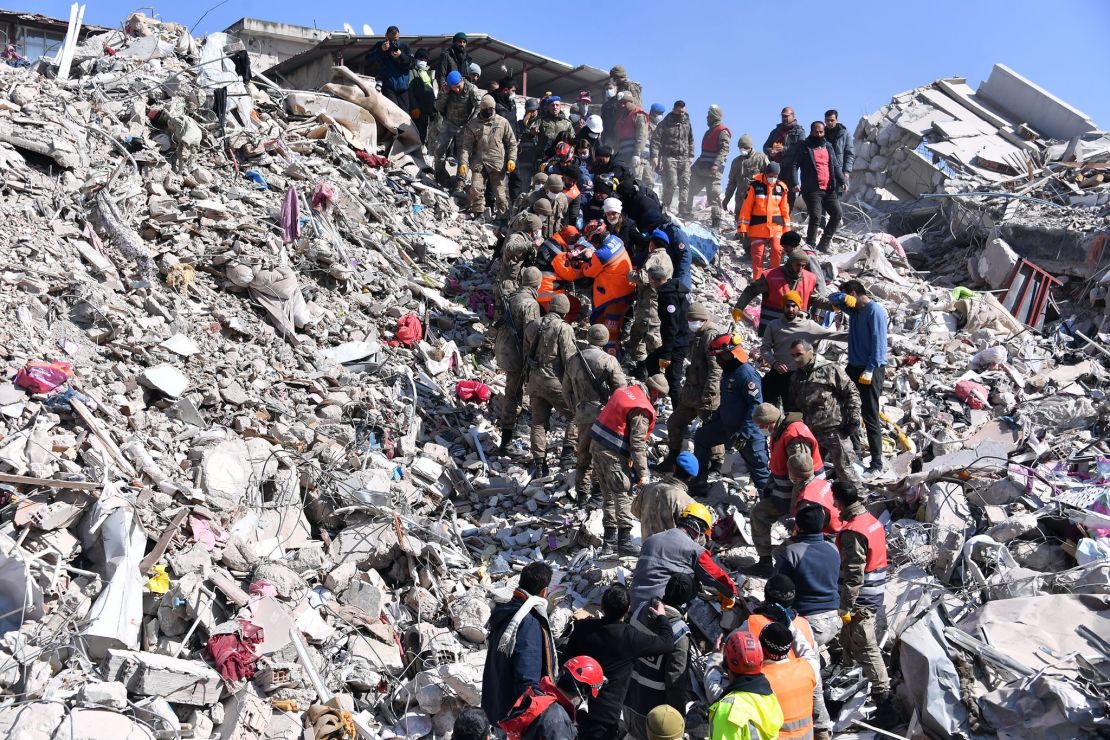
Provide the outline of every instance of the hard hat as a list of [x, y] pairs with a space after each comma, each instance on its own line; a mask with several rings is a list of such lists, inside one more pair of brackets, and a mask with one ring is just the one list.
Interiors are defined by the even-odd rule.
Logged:
[[570, 310], [570, 303], [568, 297], [564, 294], [558, 293], [550, 299], [548, 306], [548, 310], [561, 316], [565, 316]]
[[457, 85], [462, 82], [462, 75], [456, 70], [448, 73], [446, 77], [446, 83], [449, 87]]
[[748, 354], [744, 347], [738, 345], [733, 348], [730, 353], [739, 363], [747, 363], [750, 359]]
[[708, 534], [711, 530], [713, 519], [712, 514], [708, 507], [701, 503], [693, 502], [685, 507], [680, 516], [679, 523], [695, 524], [703, 534]]
[[542, 273], [538, 267], [530, 266], [523, 270], [521, 277], [521, 283], [526, 287], [537, 287], [541, 284], [542, 278]]
[[619, 199], [611, 197], [605, 199], [603, 203], [603, 212], [608, 213], [614, 212], [617, 213], [622, 213], [623, 209], [623, 204]]
[[565, 226], [558, 232], [559, 236], [563, 239], [566, 244], [571, 244], [578, 240], [581, 235], [576, 226], [572, 225]]
[[736, 630], [729, 635], [723, 647], [723, 653], [725, 665], [731, 673], [741, 675], [755, 675], [760, 674], [763, 660], [763, 650], [758, 640], [748, 631]]
[[564, 670], [577, 682], [590, 688], [592, 697], [596, 698], [600, 690], [607, 682], [602, 667], [594, 658], [587, 656], [580, 656], [569, 659], [563, 666]]
[[583, 236], [592, 243], [599, 241], [609, 234], [604, 222], [595, 219], [586, 224], [583, 231]]
[[590, 345], [602, 347], [606, 345], [610, 340], [610, 334], [608, 328], [602, 324], [594, 324], [589, 327], [587, 334], [587, 340]]
[[731, 348], [739, 344], [739, 336], [727, 333], [717, 335], [710, 343], [708, 349], [709, 355], [716, 356], [731, 350]]
[[646, 716], [645, 725], [647, 735], [650, 740], [682, 740], [685, 732], [685, 722], [682, 714], [670, 704], [662, 704], [652, 709]]
[[572, 149], [570, 144], [566, 142], [558, 142], [555, 147], [554, 152], [555, 156], [560, 159], [569, 159], [572, 155]]
[[591, 132], [595, 134], [601, 134], [603, 131], [603, 122], [600, 115], [594, 114], [586, 117], [585, 124], [586, 128]]

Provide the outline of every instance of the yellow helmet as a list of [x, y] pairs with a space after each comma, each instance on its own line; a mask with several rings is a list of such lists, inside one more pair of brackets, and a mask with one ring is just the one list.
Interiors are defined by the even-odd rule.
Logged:
[[696, 520], [704, 525], [702, 528], [704, 534], [709, 535], [713, 521], [713, 515], [706, 505], [695, 502], [688, 505], [681, 513], [680, 520], [691, 519]]

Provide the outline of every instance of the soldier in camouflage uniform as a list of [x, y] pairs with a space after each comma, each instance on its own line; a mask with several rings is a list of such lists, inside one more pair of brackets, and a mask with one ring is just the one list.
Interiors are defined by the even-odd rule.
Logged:
[[788, 392], [789, 407], [798, 410], [818, 441], [824, 461], [833, 465], [839, 480], [857, 482], [858, 477], [852, 463], [850, 436], [852, 431], [861, 428], [861, 401], [858, 390], [841, 367], [817, 355], [812, 344], [806, 340], [796, 340], [790, 348], [798, 368]]
[[595, 324], [588, 329], [588, 346], [575, 354], [566, 365], [563, 387], [568, 408], [573, 411], [578, 434], [576, 453], [576, 497], [579, 505], [584, 505], [591, 493], [592, 477], [592, 462], [590, 452], [590, 428], [601, 409], [615, 390], [627, 385], [627, 380], [616, 358], [603, 350], [609, 340], [608, 328], [602, 324]]
[[659, 309], [658, 289], [673, 276], [673, 264], [665, 248], [657, 247], [652, 249], [642, 267], [628, 272], [628, 280], [637, 286], [637, 292], [633, 310], [633, 318], [628, 342], [625, 348], [628, 360], [636, 364], [638, 377], [645, 377], [643, 365], [649, 354], [662, 346], [661, 323], [658, 311]]
[[481, 100], [479, 114], [462, 128], [458, 173], [464, 179], [469, 169], [471, 176], [471, 185], [468, 192], [470, 213], [476, 217], [485, 213], [485, 194], [487, 185], [494, 190], [495, 218], [505, 218], [508, 210], [507, 176], [516, 170], [517, 142], [510, 123], [495, 112], [496, 103], [492, 96], [486, 95]]
[[528, 378], [527, 387], [531, 405], [531, 450], [534, 462], [533, 473], [536, 477], [545, 477], [550, 474], [546, 458], [547, 432], [553, 410], [558, 410], [568, 421], [561, 458], [569, 462], [575, 449], [578, 430], [565, 400], [563, 381], [567, 365], [577, 351], [573, 329], [564, 319], [570, 308], [569, 300], [565, 294], [557, 294], [550, 299], [548, 314], [526, 326], [524, 338], [524, 355]]
[[482, 95], [477, 87], [458, 75], [453, 85], [449, 79], [447, 89], [436, 98], [436, 110], [439, 115], [439, 126], [434, 151], [436, 180], [441, 184], [447, 184], [446, 162], [451, 153], [456, 137], [470, 120], [477, 115]]
[[692, 200], [705, 188], [710, 209], [713, 228], [721, 228], [721, 181], [728, 155], [731, 137], [730, 130], [722, 124], [723, 113], [717, 105], [711, 105], [707, 114], [707, 124], [709, 129], [703, 138], [701, 146], [702, 152], [691, 168], [691, 180], [687, 202], [685, 206], [686, 213], [692, 213]]
[[523, 219], [523, 230], [512, 233], [507, 237], [502, 245], [495, 289], [498, 300], [503, 301], [519, 289], [522, 273], [531, 263], [535, 257], [542, 229], [542, 220], [536, 215], [528, 212]]
[[[693, 335], [689, 351], [685, 379], [676, 403], [667, 421], [669, 453], [659, 467], [661, 471], [669, 471], [682, 448], [684, 439], [693, 420], [700, 417], [704, 421], [719, 407], [721, 367], [710, 354], [710, 344], [722, 331], [719, 326], [711, 321], [708, 311], [704, 304], [694, 304], [687, 310], [687, 320]], [[719, 469], [724, 457], [724, 446], [715, 446], [712, 450], [712, 464]]]
[[694, 152], [694, 143], [691, 123], [685, 108], [685, 102], [680, 100], [675, 102], [673, 109], [655, 128], [652, 134], [650, 152], [651, 164], [653, 168], [661, 171], [662, 181], [662, 207], [670, 211], [673, 197], [677, 194], [678, 206], [673, 210], [679, 210], [685, 207], [688, 196], [690, 181], [690, 165]]
[[533, 196], [532, 205], [534, 211], [539, 203], [546, 201], [551, 204], [551, 212], [546, 219], [543, 230], [543, 236], [546, 240], [565, 226], [569, 207], [569, 201], [563, 192], [564, 186], [563, 178], [557, 174], [549, 174], [547, 178], [544, 190]]
[[508, 300], [503, 310], [503, 322], [499, 329], [495, 345], [495, 355], [499, 369], [506, 374], [506, 380], [501, 417], [501, 441], [498, 454], [507, 455], [522, 404], [524, 377], [524, 365], [523, 350], [524, 330], [531, 322], [540, 318], [541, 309], [537, 300], [537, 290], [543, 276], [538, 268], [529, 267], [522, 272], [520, 288]]

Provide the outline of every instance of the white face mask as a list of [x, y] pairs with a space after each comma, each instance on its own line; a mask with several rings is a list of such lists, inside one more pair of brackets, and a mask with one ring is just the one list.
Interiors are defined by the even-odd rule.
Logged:
[[616, 87], [608, 87], [605, 91], [606, 98], [612, 98], [616, 96], [617, 92]]
[[766, 179], [768, 184], [774, 184], [778, 181], [778, 177], [767, 177]]
[[747, 156], [751, 154], [752, 150], [749, 148], [742, 148], [739, 150], [741, 156]]
[[692, 320], [688, 322], [689, 327], [692, 332], [697, 332], [704, 325], [705, 321], [696, 320]]
[[427, 70], [429, 65], [427, 61], [421, 60], [416, 62], [416, 68], [419, 70]]

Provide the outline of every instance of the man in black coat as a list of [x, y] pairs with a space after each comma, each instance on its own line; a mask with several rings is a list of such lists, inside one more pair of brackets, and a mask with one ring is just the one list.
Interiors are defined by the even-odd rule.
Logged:
[[[807, 243], [816, 244], [819, 251], [826, 251], [841, 220], [841, 208], [838, 196], [845, 188], [842, 170], [833, 146], [825, 140], [825, 124], [819, 120], [811, 124], [809, 137], [795, 144], [787, 155], [793, 175], [793, 191], [801, 193], [807, 208]], [[828, 221], [818, 244], [816, 240], [824, 212], [828, 214]]]
[[602, 665], [607, 682], [596, 699], [589, 703], [588, 712], [579, 712], [577, 720], [580, 740], [609, 740], [623, 735], [619, 728], [621, 713], [634, 667], [639, 658], [668, 655], [672, 652], [674, 645], [672, 622], [660, 600], [648, 609], [659, 618], [655, 635], [643, 632], [624, 621], [628, 612], [630, 600], [627, 587], [616, 583], [606, 591], [602, 599], [603, 616], [598, 619], [582, 620], [576, 624], [565, 651], [565, 658], [583, 655], [592, 657]]
[[399, 40], [400, 34], [397, 26], [390, 26], [386, 32], [385, 39], [374, 46], [368, 54], [366, 59], [381, 87], [382, 94], [401, 108], [406, 114], [410, 112], [409, 90], [412, 79], [412, 72], [415, 62], [407, 44]]

